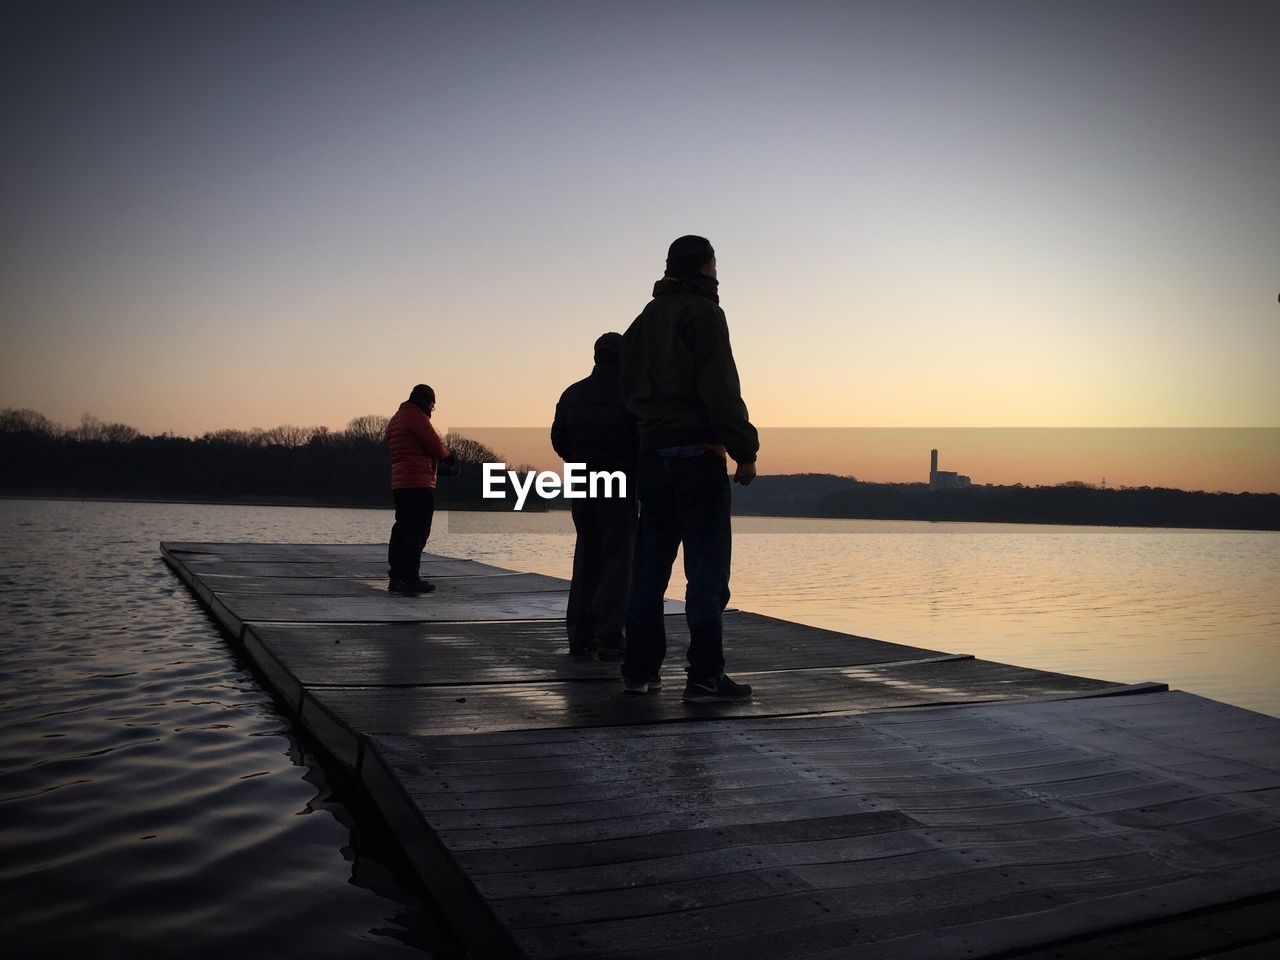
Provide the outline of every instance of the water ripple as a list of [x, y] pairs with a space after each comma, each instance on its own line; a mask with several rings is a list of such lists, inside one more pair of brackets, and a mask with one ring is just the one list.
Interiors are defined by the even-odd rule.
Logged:
[[[17, 501], [0, 501], [0, 848], [0, 904], [6, 953], [19, 956], [194, 957], [301, 955], [320, 958], [449, 952], [433, 910], [387, 842], [370, 844], [371, 817], [350, 811], [335, 793], [329, 773], [303, 757], [289, 722], [241, 665], [201, 609], [157, 556], [161, 539], [254, 539], [263, 513], [250, 508]], [[273, 511], [277, 539], [335, 540], [327, 530], [284, 529], [306, 511]], [[338, 511], [382, 524], [372, 512]]]

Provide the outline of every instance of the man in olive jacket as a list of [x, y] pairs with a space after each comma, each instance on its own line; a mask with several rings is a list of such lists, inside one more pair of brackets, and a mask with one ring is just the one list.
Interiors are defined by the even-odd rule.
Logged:
[[683, 544], [686, 580], [686, 618], [689, 630], [688, 677], [682, 698], [687, 702], [736, 702], [750, 699], [752, 689], [725, 676], [721, 613], [728, 604], [731, 548], [730, 491], [725, 454], [737, 463], [734, 480], [745, 485], [754, 479], [759, 440], [742, 398], [725, 316], [719, 305], [715, 252], [706, 238], [684, 235], [670, 244], [664, 276], [654, 285], [653, 298], [624, 334], [622, 381], [627, 408], [638, 418], [640, 455], [636, 486], [640, 505], [631, 593], [626, 622], [626, 652], [622, 668], [625, 693], [646, 693], [661, 687], [660, 669], [666, 653], [663, 600], [678, 547]]
[[636, 514], [634, 479], [637, 454], [636, 418], [625, 408], [620, 381], [622, 335], [611, 331], [600, 336], [594, 344], [594, 366], [590, 376], [567, 387], [557, 404], [550, 438], [557, 454], [568, 463], [585, 463], [588, 471], [622, 472], [626, 478], [626, 496], [573, 499], [569, 501], [576, 534], [573, 571], [566, 616], [571, 656], [617, 660], [623, 656], [623, 627], [630, 585]]

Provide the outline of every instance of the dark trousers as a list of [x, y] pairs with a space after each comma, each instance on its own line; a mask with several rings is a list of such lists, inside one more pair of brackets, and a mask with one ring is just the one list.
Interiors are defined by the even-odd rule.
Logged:
[[413, 583], [419, 579], [421, 554], [429, 537], [434, 510], [434, 490], [430, 488], [400, 488], [392, 491], [395, 508], [395, 519], [388, 546], [389, 578], [395, 580], [401, 580]]
[[623, 630], [631, 581], [632, 557], [636, 524], [636, 501], [630, 488], [627, 497], [575, 499], [569, 502], [576, 533], [572, 580], [567, 607], [567, 627], [571, 650], [585, 650], [599, 643], [618, 648], [623, 647]]
[[637, 487], [640, 511], [637, 530], [631, 595], [626, 624], [626, 656], [621, 669], [625, 679], [644, 680], [657, 673], [667, 653], [662, 602], [679, 545], [683, 544], [686, 580], [686, 618], [691, 638], [687, 653], [689, 679], [699, 680], [717, 676], [723, 672], [722, 612], [728, 604], [731, 549], [730, 490], [725, 461], [713, 453], [692, 457], [667, 457], [644, 451], [638, 468]]

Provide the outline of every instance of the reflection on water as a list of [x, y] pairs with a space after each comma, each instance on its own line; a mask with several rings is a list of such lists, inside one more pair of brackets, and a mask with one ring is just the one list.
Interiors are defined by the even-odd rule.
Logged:
[[[1141, 530], [921, 524], [911, 533], [880, 533], [870, 524], [847, 523], [861, 529], [830, 536], [746, 534], [735, 539], [735, 599], [743, 608], [884, 639], [1044, 669], [1125, 682], [1150, 680], [1272, 714], [1280, 714], [1280, 535], [1266, 532]], [[765, 571], [774, 565], [789, 573], [779, 582]]]
[[[733, 607], [883, 640], [1120, 682], [1163, 681], [1173, 687], [1280, 716], [1280, 533], [881, 521], [738, 518], [734, 520]], [[564, 513], [535, 515], [471, 514], [461, 524], [469, 533], [444, 535], [432, 547], [522, 569], [569, 577], [572, 524]], [[669, 595], [679, 598], [683, 586], [677, 573]], [[732, 670], [732, 637], [727, 637], [728, 659]]]
[[[104, 956], [305, 955], [309, 957], [448, 953], [425, 904], [368, 817], [335, 793], [330, 770], [303, 754], [296, 735], [157, 554], [160, 540], [365, 543], [385, 540], [390, 511], [0, 500], [0, 845], [0, 915], [6, 942]], [[1280, 715], [1280, 534], [746, 519], [735, 521], [734, 606], [887, 640], [1119, 681], [1155, 681]], [[456, 533], [442, 515], [429, 549], [519, 569], [569, 576], [572, 544], [567, 514], [533, 517], [488, 514]]]

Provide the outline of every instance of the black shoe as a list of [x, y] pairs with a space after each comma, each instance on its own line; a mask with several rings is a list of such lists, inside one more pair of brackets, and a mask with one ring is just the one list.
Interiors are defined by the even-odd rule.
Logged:
[[435, 584], [428, 581], [419, 579], [416, 583], [416, 589], [419, 594], [425, 594], [434, 591], [436, 588]]
[[388, 588], [388, 593], [404, 596], [410, 596], [414, 597], [418, 596], [423, 592], [420, 588], [421, 584], [416, 582], [412, 582], [393, 578], [389, 581]]
[[682, 697], [685, 703], [713, 703], [718, 702], [733, 703], [748, 702], [752, 696], [752, 689], [750, 685], [737, 683], [723, 673], [717, 677], [700, 680], [688, 679]]
[[577, 645], [570, 645], [569, 653], [571, 659], [579, 661], [596, 661], [599, 644]]

